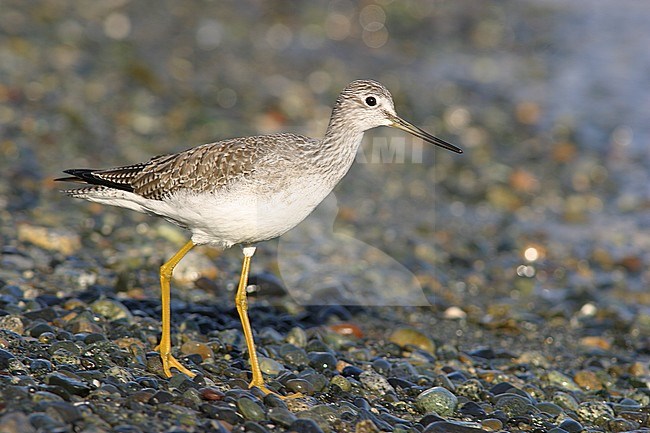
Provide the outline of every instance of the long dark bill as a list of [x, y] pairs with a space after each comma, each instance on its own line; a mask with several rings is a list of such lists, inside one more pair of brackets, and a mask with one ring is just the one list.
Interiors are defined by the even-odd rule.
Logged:
[[407, 132], [423, 140], [451, 151], [459, 154], [463, 154], [463, 150], [456, 146], [438, 138], [417, 127], [398, 117], [392, 117], [393, 122], [390, 126]]

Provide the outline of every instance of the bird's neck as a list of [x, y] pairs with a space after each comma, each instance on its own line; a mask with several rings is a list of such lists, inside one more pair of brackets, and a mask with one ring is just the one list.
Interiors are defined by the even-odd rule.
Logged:
[[364, 131], [346, 119], [338, 116], [336, 112], [334, 112], [328, 126], [326, 133], [319, 150], [322, 156], [321, 161], [328, 165], [328, 169], [331, 170], [331, 174], [337, 177], [336, 182], [342, 178], [350, 168], [354, 160], [359, 147], [362, 141]]

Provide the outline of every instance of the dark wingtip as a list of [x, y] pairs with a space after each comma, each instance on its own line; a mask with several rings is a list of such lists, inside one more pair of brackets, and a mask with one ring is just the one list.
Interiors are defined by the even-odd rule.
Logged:
[[62, 177], [54, 179], [54, 181], [77, 182], [90, 183], [89, 180], [93, 179], [92, 173], [96, 170], [93, 169], [67, 169], [62, 171], [65, 173], [71, 175], [70, 177]]

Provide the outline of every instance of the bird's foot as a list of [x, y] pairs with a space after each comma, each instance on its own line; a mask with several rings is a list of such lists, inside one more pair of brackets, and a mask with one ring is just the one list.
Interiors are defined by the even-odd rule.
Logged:
[[[164, 375], [167, 377], [172, 377], [171, 367], [175, 368], [182, 373], [192, 378], [196, 376], [196, 374], [188, 369], [184, 366], [176, 359], [169, 353], [164, 354], [161, 352], [159, 352], [161, 358]], [[155, 350], [159, 351], [158, 347], [156, 347]]]

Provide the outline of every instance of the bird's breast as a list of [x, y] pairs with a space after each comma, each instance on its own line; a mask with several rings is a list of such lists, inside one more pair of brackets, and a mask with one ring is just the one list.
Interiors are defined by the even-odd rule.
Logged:
[[299, 179], [294, 179], [274, 185], [273, 189], [262, 183], [255, 182], [238, 184], [222, 190], [202, 193], [187, 192], [181, 191], [169, 199], [164, 213], [167, 218], [181, 225], [190, 228], [194, 242], [200, 244], [210, 244], [221, 247], [229, 247], [235, 244], [254, 243], [275, 238], [283, 234], [297, 225], [312, 212], [317, 205], [330, 193], [334, 185], [324, 181], [321, 176], [304, 176]]

